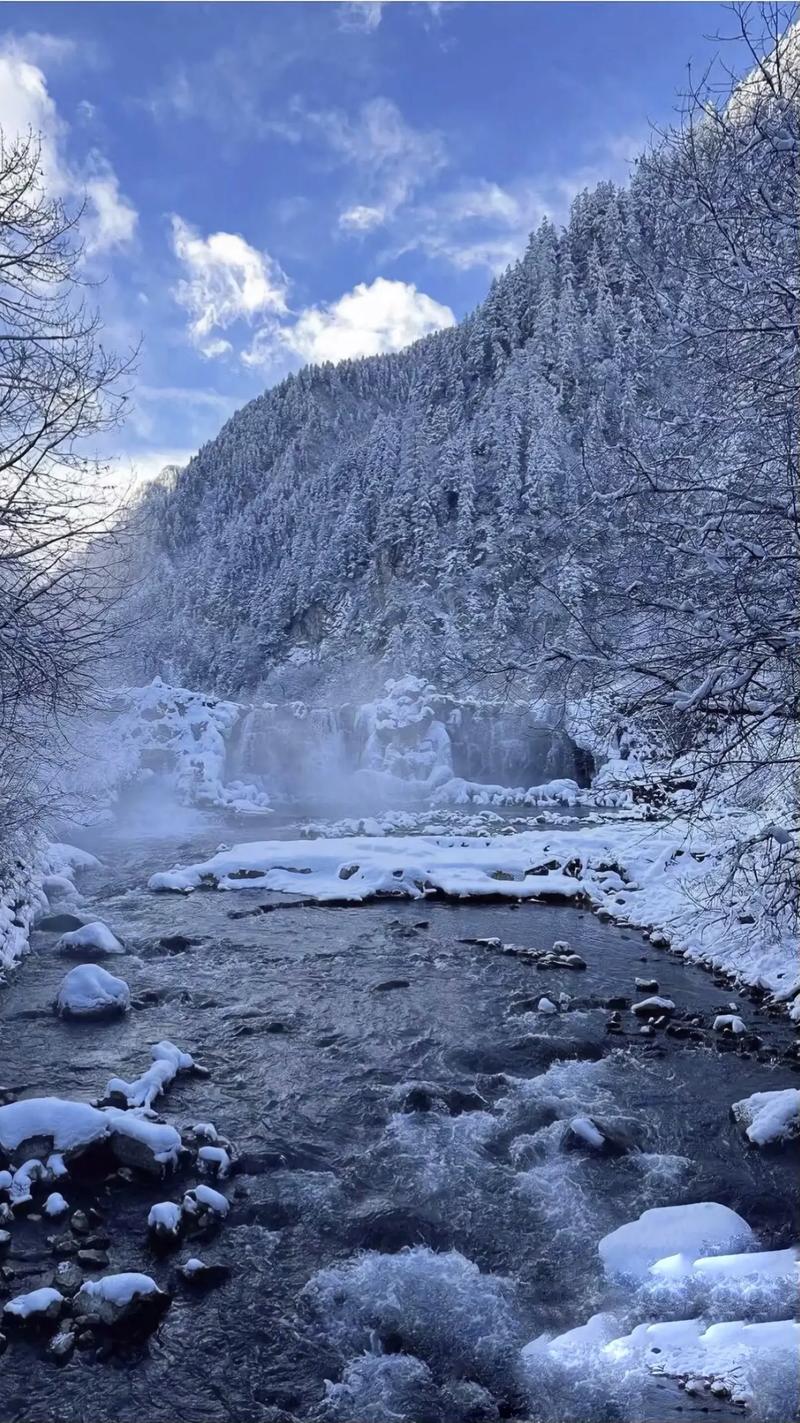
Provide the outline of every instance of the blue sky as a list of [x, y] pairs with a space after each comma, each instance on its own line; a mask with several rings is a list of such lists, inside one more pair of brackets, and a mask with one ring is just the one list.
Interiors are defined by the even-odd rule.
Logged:
[[460, 317], [478, 302], [545, 213], [562, 220], [575, 191], [604, 177], [623, 179], [652, 122], [669, 123], [690, 60], [700, 69], [719, 48], [711, 37], [731, 23], [721, 6], [701, 3], [372, 3], [350, 4], [4, 4], [0, 16], [0, 123], [6, 132], [31, 125], [43, 133], [48, 182], [67, 199], [86, 193], [87, 273], [104, 279], [97, 292], [110, 342], [141, 345], [130, 419], [113, 446], [122, 466], [146, 478], [169, 460], [182, 460], [218, 430], [231, 410], [306, 361], [391, 350]]

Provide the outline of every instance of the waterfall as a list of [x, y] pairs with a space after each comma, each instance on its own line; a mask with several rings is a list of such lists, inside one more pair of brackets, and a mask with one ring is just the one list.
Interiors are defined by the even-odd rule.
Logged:
[[387, 700], [362, 706], [310, 706], [301, 702], [267, 704], [244, 709], [229, 741], [225, 778], [254, 784], [279, 801], [348, 803], [370, 773], [406, 779], [410, 792], [419, 780], [421, 790], [435, 763], [442, 766], [441, 779], [449, 774], [474, 782], [527, 787], [565, 776], [585, 786], [591, 777], [591, 762], [564, 732], [547, 727], [526, 707], [456, 699], [427, 693], [431, 717], [398, 725], [385, 721]]

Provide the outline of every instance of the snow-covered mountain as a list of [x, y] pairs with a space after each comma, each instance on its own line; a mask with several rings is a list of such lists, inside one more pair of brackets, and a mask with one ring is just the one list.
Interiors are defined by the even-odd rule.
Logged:
[[758, 75], [745, 102], [718, 111], [699, 98], [691, 122], [644, 153], [624, 190], [605, 182], [577, 197], [563, 231], [546, 220], [471, 317], [396, 354], [305, 369], [241, 409], [182, 471], [149, 491], [140, 509], [141, 555], [136, 598], [143, 619], [136, 671], [231, 696], [337, 702], [368, 699], [388, 676], [413, 672], [445, 688], [491, 676], [524, 695], [549, 696], [557, 672], [572, 712], [591, 689], [595, 724], [598, 692], [625, 715], [643, 715], [658, 733], [672, 717], [674, 751], [719, 729], [770, 713], [780, 739], [793, 720], [786, 651], [795, 640], [795, 401], [797, 224], [794, 177], [798, 140], [798, 73], [783, 66], [779, 94]]
[[[653, 227], [647, 179], [641, 174], [628, 193], [604, 184], [578, 198], [566, 232], [543, 223], [518, 263], [493, 285], [483, 305], [465, 321], [394, 355], [305, 369], [241, 409], [176, 479], [151, 490], [145, 504], [155, 533], [146, 601], [157, 614], [158, 634], [147, 642], [144, 668], [231, 693], [254, 687], [277, 665], [302, 663], [322, 652], [327, 668], [358, 653], [395, 671], [410, 668], [436, 676], [486, 641], [514, 639], [530, 647], [558, 614], [554, 600], [517, 600], [535, 568], [548, 569], [559, 579], [592, 578], [592, 532], [569, 519], [586, 492], [582, 450], [587, 438], [613, 445], [623, 439], [630, 414], [652, 395], [642, 352], [658, 314], [648, 270], [658, 263], [659, 234]], [[567, 544], [581, 546], [580, 572], [576, 573]], [[290, 684], [289, 692], [308, 690], [307, 680]]]

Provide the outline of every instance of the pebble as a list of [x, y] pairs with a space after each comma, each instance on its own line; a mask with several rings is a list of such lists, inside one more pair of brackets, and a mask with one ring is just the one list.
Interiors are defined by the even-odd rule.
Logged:
[[85, 1267], [89, 1269], [101, 1269], [106, 1267], [109, 1263], [109, 1258], [107, 1253], [101, 1250], [85, 1249], [80, 1249], [77, 1254], [77, 1260]]
[[47, 1236], [47, 1242], [57, 1255], [68, 1255], [75, 1254], [78, 1247], [74, 1239], [66, 1234], [58, 1237], [52, 1236]]
[[55, 1334], [47, 1346], [47, 1353], [59, 1363], [65, 1362], [70, 1358], [75, 1346], [76, 1336], [70, 1329]]
[[76, 1263], [70, 1260], [65, 1260], [60, 1262], [56, 1268], [53, 1282], [55, 1287], [59, 1289], [68, 1296], [74, 1295], [83, 1283], [83, 1273]]
[[73, 1213], [70, 1222], [70, 1228], [74, 1233], [82, 1235], [88, 1235], [90, 1228], [89, 1220], [85, 1212], [78, 1210]]

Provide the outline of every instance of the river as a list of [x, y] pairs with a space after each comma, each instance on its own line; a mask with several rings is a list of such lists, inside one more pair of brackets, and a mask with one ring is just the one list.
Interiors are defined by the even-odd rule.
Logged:
[[[168, 1038], [210, 1070], [207, 1078], [179, 1075], [158, 1107], [174, 1126], [211, 1121], [239, 1152], [239, 1170], [225, 1186], [233, 1210], [212, 1242], [159, 1257], [148, 1245], [145, 1220], [153, 1202], [179, 1196], [197, 1177], [189, 1171], [164, 1181], [73, 1178], [63, 1188], [72, 1206], [101, 1212], [112, 1269], [144, 1270], [175, 1291], [165, 1322], [145, 1346], [104, 1359], [78, 1350], [58, 1369], [36, 1343], [14, 1342], [0, 1362], [1, 1422], [104, 1423], [339, 1419], [439, 1423], [500, 1419], [622, 1417], [544, 1377], [537, 1387], [519, 1376], [518, 1349], [538, 1333], [569, 1329], [609, 1303], [595, 1245], [601, 1236], [648, 1207], [711, 1199], [738, 1210], [758, 1232], [764, 1249], [793, 1244], [800, 1233], [796, 1156], [748, 1151], [728, 1115], [732, 1100], [787, 1083], [787, 1067], [683, 1038], [608, 1035], [608, 997], [635, 999], [634, 976], [654, 977], [679, 1008], [709, 1020], [732, 1003], [776, 1053], [790, 1040], [783, 1021], [642, 939], [572, 907], [393, 901], [351, 908], [292, 907], [259, 891], [157, 897], [143, 887], [153, 870], [206, 857], [231, 828], [199, 817], [192, 832], [165, 838], [107, 832], [83, 840], [104, 862], [80, 881], [89, 908], [123, 939], [127, 953], [107, 965], [130, 983], [133, 1009], [117, 1021], [67, 1023], [50, 1010], [67, 963], [52, 952], [54, 935], [34, 934], [31, 953], [0, 996], [3, 1097], [54, 1094], [94, 1101], [112, 1073], [132, 1080], [147, 1066], [149, 1045]], [[15, 1225], [10, 1259], [21, 1289], [51, 1282], [54, 1261], [45, 1238], [53, 1227], [34, 1214]], [[639, 1149], [619, 1157], [563, 1149], [561, 1121], [591, 1112], [632, 1133]], [[543, 970], [465, 940], [491, 936], [541, 947], [563, 938], [587, 961], [587, 971]], [[175, 1262], [193, 1253], [231, 1267], [228, 1281], [202, 1296], [175, 1283]], [[659, 1421], [696, 1404], [663, 1379], [644, 1392], [637, 1417]], [[572, 999], [557, 1014], [532, 1013], [541, 994]], [[705, 1396], [701, 1407], [719, 1417], [740, 1417], [740, 1409]], [[158, 942], [176, 934], [193, 941], [179, 952]], [[264, 915], [230, 916], [269, 901], [277, 906]]]

